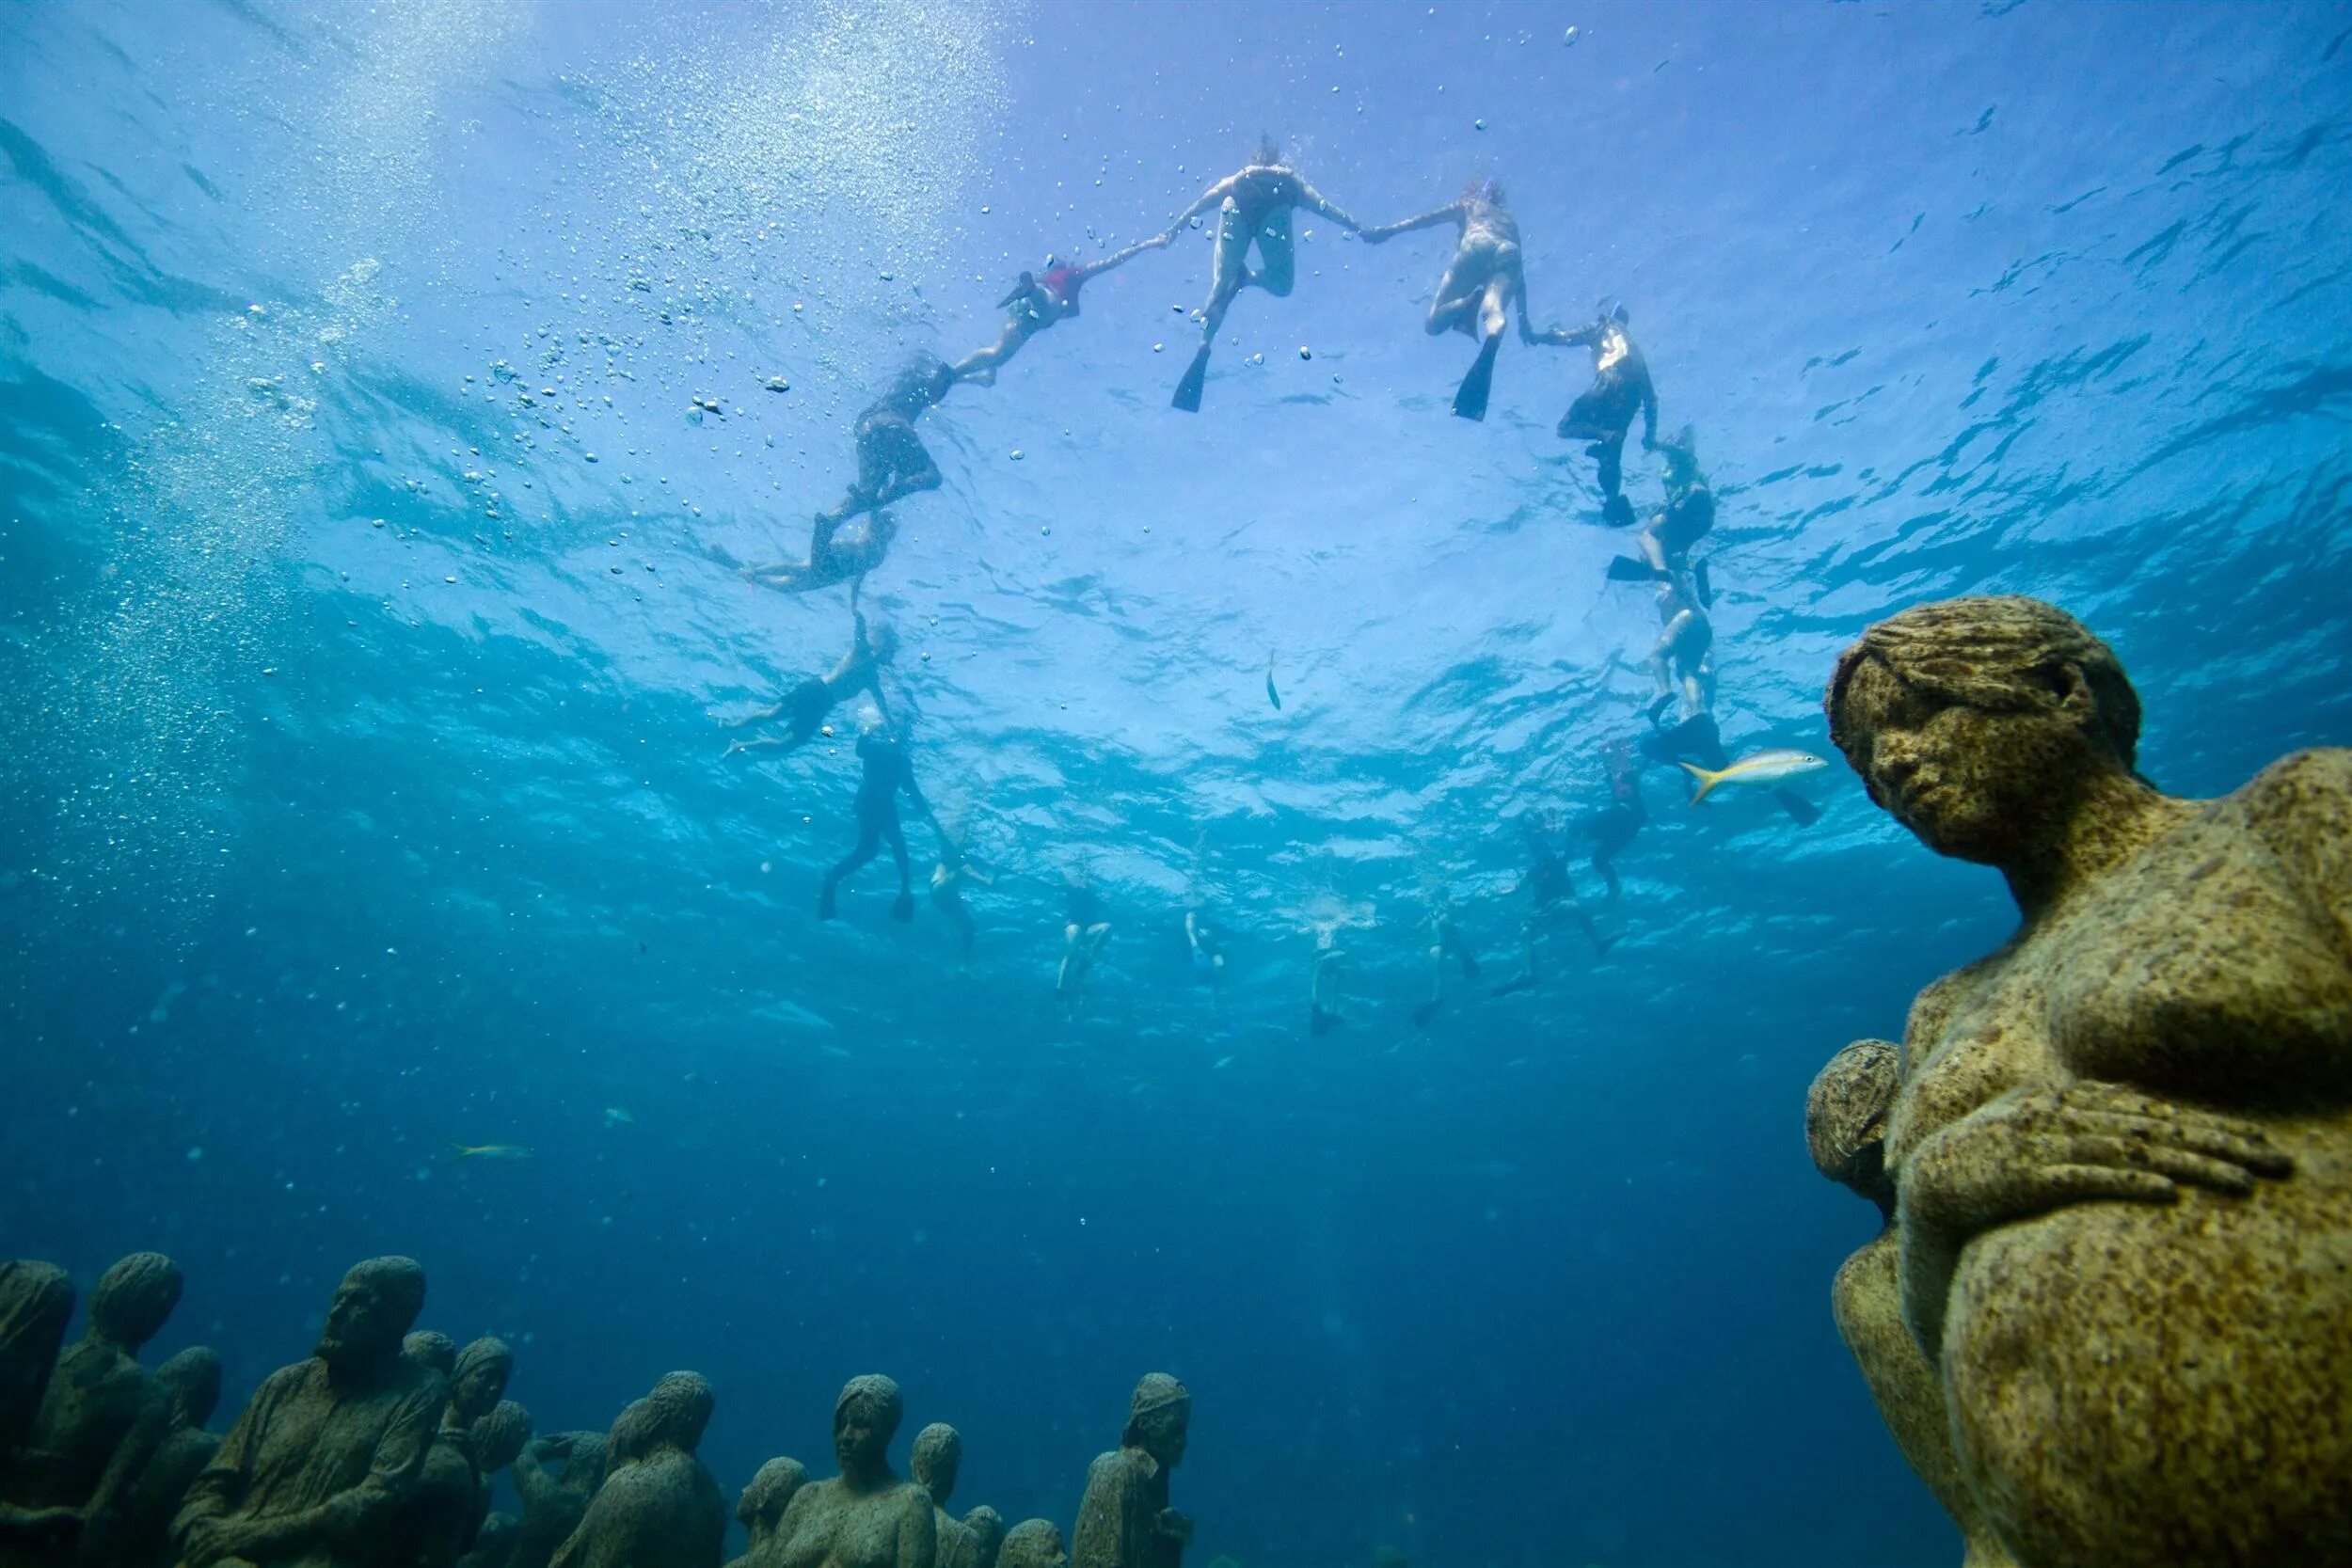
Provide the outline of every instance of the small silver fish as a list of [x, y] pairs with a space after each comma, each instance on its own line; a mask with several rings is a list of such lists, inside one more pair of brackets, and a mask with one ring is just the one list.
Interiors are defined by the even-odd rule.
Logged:
[[1818, 755], [1791, 749], [1767, 749], [1748, 754], [1719, 770], [1710, 770], [1687, 762], [1679, 764], [1699, 782], [1690, 802], [1694, 805], [1705, 800], [1716, 788], [1726, 785], [1772, 784], [1827, 768], [1827, 763]]

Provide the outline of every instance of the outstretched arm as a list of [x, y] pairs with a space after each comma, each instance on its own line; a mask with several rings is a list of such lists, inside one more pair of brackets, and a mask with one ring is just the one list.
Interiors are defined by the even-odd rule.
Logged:
[[1084, 264], [1075, 269], [1077, 279], [1082, 282], [1122, 264], [1146, 249], [1166, 248], [1172, 241], [1172, 231], [1163, 231], [1130, 245], [1107, 256]]
[[1555, 346], [1590, 346], [1597, 341], [1600, 327], [1596, 324], [1575, 328], [1553, 327], [1541, 332], [1525, 332], [1527, 342]]
[[1304, 178], [1294, 174], [1293, 178], [1296, 193], [1295, 204], [1319, 214], [1353, 232], [1362, 233], [1362, 226], [1314, 189]]
[[1189, 206], [1174, 217], [1164, 232], [1167, 238], [1172, 240], [1175, 231], [1195, 217], [1216, 208], [1232, 191], [1239, 176], [1230, 176], [1211, 185]]
[[1463, 203], [1458, 202], [1409, 218], [1358, 230], [1359, 238], [1369, 244], [1376, 244], [1399, 234], [1449, 222], [1462, 222]]
[[1645, 369], [1643, 378], [1642, 411], [1644, 429], [1643, 444], [1645, 449], [1655, 447], [1658, 420], [1658, 403], [1653, 383]]

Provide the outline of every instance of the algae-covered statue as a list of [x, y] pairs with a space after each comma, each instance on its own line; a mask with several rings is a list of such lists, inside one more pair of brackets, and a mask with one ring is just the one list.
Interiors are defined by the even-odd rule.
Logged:
[[1006, 1526], [999, 1512], [988, 1505], [980, 1504], [969, 1511], [961, 1522], [974, 1536], [974, 1568], [997, 1568], [998, 1556], [1006, 1534]]
[[962, 1522], [945, 1512], [959, 1479], [962, 1452], [960, 1433], [946, 1423], [933, 1423], [918, 1433], [910, 1453], [910, 1478], [931, 1497], [934, 1505], [935, 1558], [937, 1568], [977, 1568], [977, 1541]]
[[720, 1490], [695, 1453], [715, 1404], [708, 1381], [691, 1371], [667, 1373], [647, 1396], [632, 1402], [616, 1419], [606, 1441], [607, 1475], [575, 1531], [553, 1555], [553, 1568], [720, 1568], [728, 1513]]
[[886, 1452], [904, 1413], [898, 1384], [886, 1376], [868, 1374], [852, 1379], [841, 1391], [834, 1411], [833, 1431], [840, 1475], [802, 1488], [787, 1509], [762, 1568], [933, 1568], [936, 1551], [935, 1507], [929, 1493], [891, 1472]]
[[[548, 1568], [555, 1552], [572, 1536], [602, 1484], [606, 1467], [606, 1436], [599, 1432], [575, 1432], [553, 1434], [526, 1444], [509, 1469], [523, 1507], [511, 1544], [504, 1548], [505, 1568]], [[562, 1459], [561, 1469], [549, 1475], [546, 1461]]]
[[772, 1548], [771, 1544], [789, 1503], [807, 1481], [806, 1467], [797, 1459], [781, 1456], [766, 1461], [739, 1495], [734, 1517], [746, 1528], [750, 1543], [745, 1554], [732, 1560], [728, 1568], [740, 1568]]
[[431, 1447], [447, 1391], [439, 1373], [401, 1354], [402, 1341], [425, 1299], [425, 1273], [412, 1259], [387, 1256], [360, 1263], [344, 1275], [329, 1307], [312, 1359], [282, 1369], [264, 1381], [190, 1490], [172, 1529], [184, 1568], [232, 1562], [312, 1568], [373, 1568], [386, 1531], [398, 1517]]
[[1120, 1449], [1102, 1454], [1091, 1464], [1075, 1526], [1072, 1558], [1075, 1568], [1177, 1568], [1192, 1534], [1192, 1521], [1168, 1505], [1168, 1472], [1181, 1463], [1186, 1445], [1191, 1401], [1183, 1384], [1167, 1373], [1148, 1373], [1136, 1386]]
[[[452, 1358], [446, 1403], [435, 1441], [388, 1545], [387, 1555], [405, 1568], [449, 1568], [473, 1548], [487, 1509], [487, 1476], [511, 1463], [531, 1434], [530, 1418], [522, 1406], [501, 1400], [511, 1377], [514, 1358], [511, 1349], [499, 1338], [486, 1337], [471, 1342]], [[404, 1343], [403, 1356], [433, 1364], [439, 1347], [418, 1345], [421, 1337], [412, 1333]], [[484, 1455], [485, 1441], [499, 1450], [495, 1456]]]
[[999, 1554], [1000, 1568], [1069, 1568], [1070, 1561], [1060, 1531], [1053, 1523], [1043, 1519], [1029, 1519], [1014, 1527], [1004, 1538]]
[[1941, 1382], [1958, 1470], [1999, 1541], [2033, 1568], [2243, 1568], [2352, 1560], [2352, 752], [2298, 752], [2216, 801], [2165, 797], [2135, 771], [2140, 704], [2113, 653], [2068, 614], [2032, 599], [2001, 597], [1923, 605], [1872, 627], [1840, 657], [1826, 699], [1833, 736], [1880, 804], [1936, 852], [2000, 868], [2023, 919], [2002, 948], [1928, 987], [1912, 1007], [1883, 1149], [1896, 1192], [1901, 1311]]
[[1883, 1228], [1840, 1267], [1832, 1289], [1833, 1314], [1842, 1338], [1861, 1369], [1872, 1397], [1902, 1453], [1961, 1530], [1966, 1548], [1963, 1568], [2013, 1568], [2014, 1560], [1993, 1537], [1982, 1511], [1958, 1470], [1942, 1388], [1934, 1370], [1903, 1322], [1899, 1294], [1895, 1189], [1883, 1157], [1887, 1120], [1898, 1089], [1899, 1047], [1872, 1038], [1848, 1045], [1816, 1077], [1807, 1099], [1807, 1141], [1817, 1170], [1878, 1206]]
[[151, 1378], [136, 1362], [137, 1352], [163, 1328], [180, 1300], [183, 1282], [179, 1267], [162, 1254], [142, 1251], [121, 1259], [103, 1273], [90, 1294], [85, 1336], [60, 1354], [8, 1487], [8, 1501], [30, 1508], [84, 1508], [93, 1496], [118, 1446], [127, 1436], [155, 1392]]
[[[0, 1261], [0, 1497], [6, 1497], [16, 1484], [21, 1446], [31, 1432], [41, 1408], [73, 1308], [74, 1291], [68, 1274], [52, 1263], [26, 1259]], [[29, 1515], [0, 1503], [0, 1540], [8, 1540], [38, 1528]]]
[[223, 1439], [204, 1429], [220, 1401], [223, 1371], [218, 1353], [201, 1346], [181, 1351], [156, 1368], [147, 1406], [117, 1449], [85, 1513], [78, 1559], [84, 1568], [150, 1568], [169, 1562], [169, 1528], [190, 1484], [213, 1460]]

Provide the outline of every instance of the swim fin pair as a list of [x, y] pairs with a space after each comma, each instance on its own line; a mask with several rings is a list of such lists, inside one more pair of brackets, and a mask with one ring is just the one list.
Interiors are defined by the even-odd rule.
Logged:
[[1453, 406], [1454, 415], [1473, 420], [1483, 420], [1487, 411], [1494, 370], [1501, 341], [1500, 334], [1486, 338], [1472, 367], [1460, 383]]
[[1184, 411], [1198, 412], [1200, 408], [1211, 348], [1205, 341], [1198, 349], [1184, 375], [1179, 384], [1171, 400], [1171, 406]]

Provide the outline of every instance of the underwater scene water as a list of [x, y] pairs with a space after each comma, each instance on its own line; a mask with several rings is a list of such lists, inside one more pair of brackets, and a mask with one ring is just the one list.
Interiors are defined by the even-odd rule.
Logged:
[[[1805, 1158], [1805, 1086], [1847, 1040], [1895, 1034], [1921, 985], [1999, 943], [2016, 919], [1996, 874], [1932, 856], [1870, 803], [1828, 740], [1820, 698], [1836, 650], [1891, 610], [1960, 593], [2032, 593], [2068, 608], [2117, 648], [2148, 703], [2142, 769], [2174, 794], [2221, 794], [2287, 750], [2346, 738], [2352, 508], [2352, 9], [2343, 5], [1095, 5], [1042, 0], [809, 0], [779, 5], [93, 0], [0, 12], [0, 849], [1, 1256], [52, 1259], [83, 1283], [132, 1248], [169, 1252], [188, 1283], [154, 1354], [204, 1342], [226, 1358], [225, 1422], [262, 1377], [306, 1354], [342, 1271], [378, 1253], [424, 1263], [429, 1327], [505, 1338], [540, 1431], [594, 1427], [675, 1367], [716, 1387], [704, 1457], [729, 1497], [773, 1453], [832, 1472], [827, 1410], [852, 1373], [896, 1376], [911, 1424], [954, 1422], [966, 1447], [958, 1503], [1070, 1522], [1141, 1373], [1181, 1376], [1195, 1417], [1173, 1492], [1205, 1565], [1938, 1564], [1960, 1543], [1890, 1440], [1828, 1314], [1829, 1279], [1877, 1222]], [[1218, 241], [1216, 206], [1090, 282], [1084, 306], [865, 444], [941, 479], [898, 499], [857, 607], [896, 651], [878, 679], [913, 779], [970, 863], [971, 956], [928, 882], [940, 841], [905, 800], [914, 897], [902, 923], [887, 849], [818, 914], [826, 870], [858, 840], [860, 692], [798, 748], [771, 744], [855, 636], [846, 582], [785, 593], [739, 568], [809, 557], [811, 524], [859, 477], [861, 417], [920, 354], [956, 363], [1063, 303], [1047, 276], [1157, 235], [1266, 136], [1343, 217], [1385, 225], [1497, 181], [1517, 220], [1534, 328], [1622, 325], [1654, 378], [1661, 443], [1685, 431], [1718, 509], [1703, 542], [1712, 694], [1652, 679], [1662, 592], [1563, 414], [1595, 380], [1594, 352], [1502, 335], [1484, 420], [1454, 416], [1474, 342], [1424, 327], [1453, 222], [1369, 244], [1300, 209], [1291, 292], [1244, 287], [1216, 331], [1197, 413], [1176, 408]], [[1694, 787], [1661, 736], [1710, 703], [1724, 760], [1786, 747], [1830, 762], [1780, 786]], [[1645, 519], [1674, 476], [1634, 431], [1622, 492]], [[1589, 852], [1622, 787], [1646, 811], [1599, 875]]]

